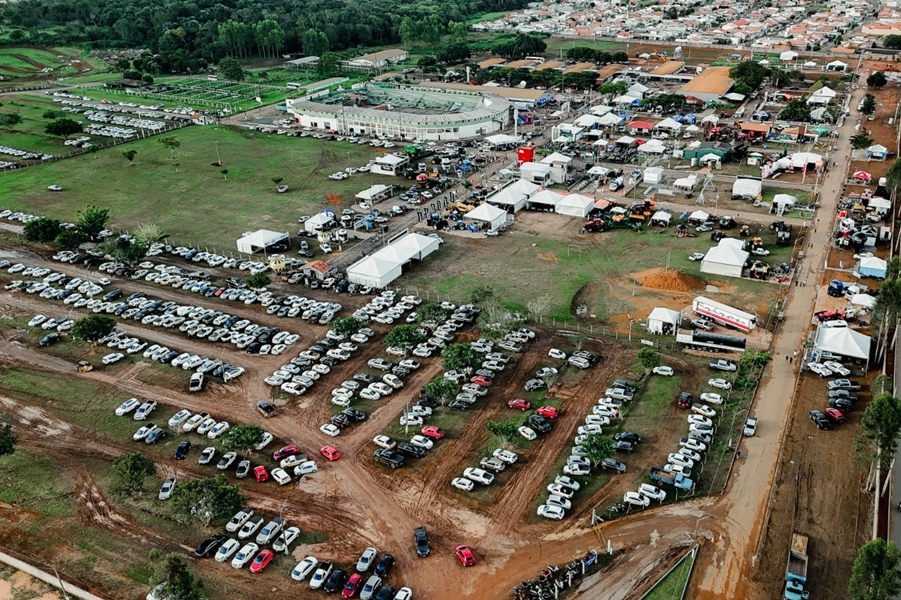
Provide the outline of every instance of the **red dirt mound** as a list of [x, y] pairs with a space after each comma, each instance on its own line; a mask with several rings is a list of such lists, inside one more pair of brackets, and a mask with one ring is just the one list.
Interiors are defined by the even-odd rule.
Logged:
[[642, 286], [659, 290], [689, 292], [693, 290], [703, 290], [707, 284], [702, 280], [673, 269], [667, 271], [662, 268], [655, 268], [634, 275], [635, 279], [640, 282]]

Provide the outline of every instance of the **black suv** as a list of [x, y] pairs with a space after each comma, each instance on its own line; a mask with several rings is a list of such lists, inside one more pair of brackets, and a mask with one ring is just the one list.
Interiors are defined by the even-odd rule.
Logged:
[[398, 444], [396, 450], [400, 453], [413, 458], [420, 458], [424, 456], [426, 452], [425, 449], [405, 441]]
[[831, 428], [830, 422], [824, 413], [818, 410], [811, 410], [809, 414], [810, 418], [814, 421], [819, 429], [823, 430], [827, 430]]
[[203, 558], [208, 556], [218, 549], [227, 538], [224, 534], [217, 533], [212, 535], [198, 546], [194, 553], [197, 558]]
[[325, 583], [322, 589], [328, 593], [334, 592], [342, 588], [345, 582], [345, 572], [339, 569], [332, 572]]
[[614, 441], [625, 441], [634, 444], [640, 443], [642, 440], [641, 436], [636, 433], [632, 432], [624, 431], [614, 435]]
[[613, 443], [613, 449], [618, 452], [625, 452], [630, 453], [634, 450], [634, 446], [632, 442], [622, 440], [618, 440]]
[[430, 553], [430, 546], [426, 527], [422, 526], [416, 528], [414, 531], [414, 539], [417, 553], [419, 557], [427, 557]]
[[611, 469], [621, 473], [625, 473], [627, 468], [625, 464], [616, 460], [612, 458], [606, 458], [602, 460], [601, 465], [604, 469]]
[[828, 402], [829, 407], [838, 409], [846, 412], [852, 410], [853, 406], [853, 402], [851, 400], [843, 398], [830, 398]]
[[551, 431], [552, 427], [549, 421], [540, 415], [534, 414], [528, 417], [526, 424], [530, 427], [541, 433], [547, 433]]
[[342, 412], [342, 414], [346, 415], [349, 419], [355, 422], [359, 422], [363, 421], [367, 418], [367, 414], [359, 409], [353, 408], [345, 408]]
[[189, 441], [184, 441], [179, 444], [176, 450], [174, 456], [176, 460], [181, 460], [185, 459], [193, 444]]
[[385, 553], [374, 569], [374, 574], [384, 579], [388, 572], [395, 564], [395, 560], [393, 556], [389, 553]]

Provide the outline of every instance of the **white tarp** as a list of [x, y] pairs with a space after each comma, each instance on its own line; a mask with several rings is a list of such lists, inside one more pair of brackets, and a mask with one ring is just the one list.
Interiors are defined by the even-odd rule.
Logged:
[[743, 267], [750, 255], [749, 253], [736, 247], [732, 244], [723, 244], [722, 241], [727, 241], [731, 238], [727, 238], [721, 241], [719, 245], [710, 249], [701, 262], [700, 272], [709, 274], [733, 277], [741, 277]]
[[585, 173], [589, 175], [604, 176], [611, 170], [599, 165], [595, 165]]
[[636, 97], [628, 95], [623, 95], [614, 99], [614, 103], [618, 105], [628, 105], [640, 103], [640, 99]]
[[681, 324], [682, 315], [680, 311], [675, 311], [670, 309], [659, 307], [655, 307], [648, 316], [647, 321], [647, 332], [650, 334], [655, 334], [659, 335], [667, 333], [675, 333], [676, 327]]
[[546, 206], [556, 206], [564, 196], [562, 194], [549, 190], [541, 190], [533, 195], [529, 200], [530, 204], [538, 204]]
[[623, 119], [617, 115], [612, 113], [606, 113], [599, 118], [599, 124], [606, 126], [610, 126], [615, 125], [620, 123]]
[[870, 199], [867, 203], [867, 208], [877, 213], [882, 214], [886, 214], [891, 208], [891, 202], [890, 200], [878, 197], [875, 197]]
[[732, 196], [737, 196], [751, 198], [760, 198], [762, 191], [762, 181], [757, 179], [739, 177], [734, 182], [732, 190]]
[[490, 229], [494, 230], [501, 226], [506, 220], [506, 211], [487, 203], [484, 203], [464, 215], [466, 218], [479, 221], [488, 222]]
[[586, 217], [592, 210], [595, 202], [594, 198], [578, 194], [570, 194], [563, 197], [555, 207], [555, 212], [559, 214], [575, 217], [582, 218]]
[[871, 338], [850, 328], [845, 327], [839, 328], [820, 326], [817, 332], [815, 344], [815, 350], [824, 351], [846, 357], [855, 358], [868, 361], [870, 352]]
[[706, 154], [699, 159], [699, 162], [703, 163], [712, 162], [720, 162], [723, 158], [719, 155], [714, 153]]
[[237, 240], [237, 250], [242, 253], [251, 254], [262, 251], [271, 246], [281, 241], [289, 239], [289, 234], [277, 232], [262, 229], [243, 236]]
[[530, 196], [538, 190], [540, 186], [531, 182], [523, 180], [519, 180], [504, 188], [504, 191], [508, 191], [515, 194], [522, 194], [526, 196]]
[[874, 307], [876, 299], [875, 297], [868, 294], [854, 294], [850, 300], [850, 304], [864, 307], [870, 309]]

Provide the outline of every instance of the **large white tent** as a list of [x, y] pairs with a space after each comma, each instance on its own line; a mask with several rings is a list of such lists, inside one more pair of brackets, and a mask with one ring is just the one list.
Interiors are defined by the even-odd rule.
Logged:
[[329, 210], [327, 211], [323, 211], [312, 216], [304, 222], [304, 228], [306, 232], [313, 233], [317, 233], [322, 231], [331, 223], [335, 220], [334, 212]]
[[375, 256], [368, 256], [348, 267], [346, 272], [348, 280], [353, 283], [378, 289], [384, 288], [392, 281], [401, 276], [402, 272], [402, 266], [396, 262], [385, 258], [379, 258]]
[[611, 112], [608, 112], [600, 117], [598, 121], [599, 124], [605, 126], [610, 126], [619, 124], [623, 119], [617, 115]]
[[876, 299], [873, 295], [859, 293], [852, 296], [849, 301], [851, 305], [861, 306], [865, 309], [870, 310], [874, 307]]
[[732, 193], [733, 198], [739, 197], [744, 198], [760, 198], [762, 191], [762, 180], [754, 178], [738, 177], [733, 184]]
[[494, 205], [506, 207], [511, 212], [516, 212], [525, 207], [527, 199], [525, 194], [506, 188], [493, 195], [488, 197], [486, 201]]
[[859, 263], [858, 274], [861, 277], [870, 277], [880, 279], [886, 278], [887, 264], [885, 260], [875, 256], [871, 256], [869, 257], [861, 258]]
[[541, 190], [529, 198], [529, 205], [533, 207], [538, 206], [556, 208], [563, 196], [564, 195], [550, 190]]
[[593, 208], [595, 201], [593, 198], [578, 194], [570, 194], [563, 197], [555, 207], [555, 212], [559, 214], [575, 217], [583, 218], [587, 216]]
[[675, 180], [673, 186], [677, 189], [682, 190], [688, 192], [692, 191], [697, 185], [697, 177], [694, 173], [686, 177], [680, 178]]
[[278, 232], [262, 229], [243, 236], [237, 240], [237, 248], [239, 252], [251, 254], [265, 250], [277, 244], [289, 242], [289, 233], [285, 232]]
[[499, 208], [488, 203], [484, 203], [463, 216], [469, 219], [488, 223], [490, 230], [495, 230], [504, 224], [507, 215], [506, 211]]
[[485, 138], [485, 141], [494, 147], [505, 145], [515, 144], [520, 142], [520, 138], [518, 137], [506, 134], [496, 134]]
[[698, 209], [690, 214], [688, 218], [689, 221], [703, 223], [707, 221], [710, 215], [702, 210]]
[[650, 154], [661, 154], [666, 151], [666, 147], [662, 141], [656, 139], [652, 139], [646, 143], [639, 146], [638, 151], [639, 153]]
[[402, 275], [403, 266], [414, 259], [422, 260], [437, 249], [441, 243], [439, 239], [420, 233], [407, 233], [371, 255], [363, 258], [347, 268], [347, 277], [350, 282], [382, 289]]
[[780, 60], [784, 62], [789, 62], [793, 61], [798, 58], [799, 54], [796, 52], [788, 50], [790, 51], [785, 51], [780, 54]]
[[652, 216], [650, 221], [651, 225], [655, 225], [659, 226], [666, 227], [670, 224], [672, 218], [672, 214], [668, 212], [663, 210], [659, 210]]
[[807, 104], [828, 104], [838, 95], [835, 91], [828, 87], [825, 86], [811, 93], [807, 100]]
[[710, 249], [701, 262], [700, 272], [709, 274], [733, 277], [741, 277], [744, 265], [750, 255], [748, 252], [741, 249], [730, 243], [725, 244], [721, 242], [728, 242], [731, 238], [727, 238], [721, 241], [719, 245]]
[[677, 132], [683, 127], [680, 123], [669, 117], [668, 117], [654, 125], [653, 129], [658, 130], [664, 130], [668, 131]]
[[600, 118], [594, 115], [590, 114], [586, 114], [577, 118], [574, 122], [575, 125], [582, 127], [590, 128], [599, 123]]
[[597, 105], [590, 108], [589, 111], [591, 113], [598, 116], [603, 116], [613, 111], [613, 107], [608, 106], [604, 105]]
[[370, 201], [385, 196], [390, 190], [390, 186], [379, 184], [371, 186], [355, 195], [355, 198], [365, 201]]
[[821, 325], [818, 329], [814, 346], [815, 350], [821, 352], [828, 352], [845, 357], [868, 361], [870, 355], [871, 337], [846, 327], [826, 327]]
[[526, 197], [530, 196], [540, 189], [540, 186], [534, 183], [524, 180], [518, 180], [504, 188], [504, 191], [508, 191], [519, 194], [524, 194]]
[[797, 197], [787, 194], [775, 194], [772, 201], [773, 205], [779, 204], [784, 205], [787, 210], [794, 206], [797, 200]]
[[677, 327], [681, 324], [682, 312], [660, 307], [655, 307], [648, 316], [647, 321], [647, 332], [650, 334], [671, 334], [675, 333]]

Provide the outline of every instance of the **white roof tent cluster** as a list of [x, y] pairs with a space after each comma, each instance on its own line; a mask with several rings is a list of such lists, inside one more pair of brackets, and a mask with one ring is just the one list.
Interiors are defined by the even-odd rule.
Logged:
[[[539, 206], [553, 209], [554, 213], [579, 218], [585, 218], [594, 207], [595, 199], [591, 197], [578, 194], [562, 194], [548, 189], [540, 189], [537, 185], [524, 180], [520, 180], [487, 198], [487, 203], [503, 207], [510, 211], [515, 212], [529, 206]], [[470, 217], [471, 213], [465, 216]]]
[[283, 233], [262, 229], [247, 234], [237, 240], [237, 248], [239, 252], [249, 254], [266, 251], [274, 246], [289, 243], [289, 233], [285, 232]]
[[744, 242], [735, 238], [726, 238], [721, 240], [717, 246], [710, 249], [705, 256], [701, 263], [700, 272], [709, 274], [741, 278], [743, 268], [750, 255], [744, 248]]
[[403, 267], [414, 259], [421, 260], [439, 248], [440, 239], [419, 233], [407, 233], [389, 243], [388, 245], [369, 256], [363, 258], [347, 268], [347, 278], [350, 282], [379, 289], [385, 288], [393, 281], [402, 275]]

